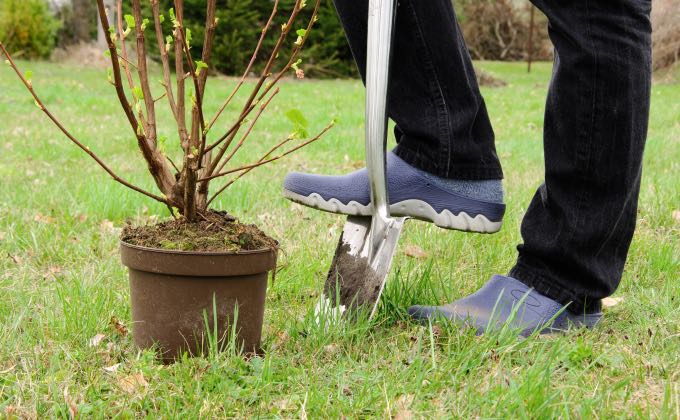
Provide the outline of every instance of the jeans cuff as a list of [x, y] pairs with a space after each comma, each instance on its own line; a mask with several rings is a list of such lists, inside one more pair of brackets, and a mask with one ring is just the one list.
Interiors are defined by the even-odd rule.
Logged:
[[503, 179], [503, 173], [501, 168], [496, 165], [475, 165], [467, 164], [461, 165], [453, 163], [448, 171], [444, 167], [443, 169], [421, 154], [406, 147], [402, 144], [398, 144], [393, 151], [398, 156], [409, 164], [421, 170], [440, 177], [461, 180], [480, 180]]
[[589, 299], [584, 295], [577, 292], [563, 285], [561, 281], [551, 276], [543, 270], [532, 266], [519, 259], [516, 264], [510, 271], [508, 275], [520, 281], [526, 285], [533, 288], [540, 293], [554, 300], [563, 305], [567, 306], [567, 310], [574, 314], [595, 313], [600, 312], [602, 308], [600, 299]]

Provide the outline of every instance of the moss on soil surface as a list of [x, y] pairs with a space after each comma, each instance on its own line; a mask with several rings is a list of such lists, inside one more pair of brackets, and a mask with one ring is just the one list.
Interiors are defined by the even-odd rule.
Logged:
[[188, 222], [184, 219], [169, 220], [152, 225], [134, 226], [130, 224], [126, 225], [121, 234], [121, 240], [129, 244], [134, 245], [160, 249], [187, 251], [220, 252], [236, 252], [246, 250], [256, 250], [276, 247], [277, 243], [274, 239], [270, 238], [255, 225], [242, 224], [225, 212], [209, 212], [200, 221], [192, 223]]

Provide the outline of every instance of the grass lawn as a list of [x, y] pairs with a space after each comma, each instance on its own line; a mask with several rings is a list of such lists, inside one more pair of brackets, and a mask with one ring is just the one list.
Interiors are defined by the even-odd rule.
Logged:
[[[594, 331], [576, 330], [565, 335], [519, 339], [509, 330], [481, 337], [446, 326], [424, 327], [407, 321], [404, 310], [413, 303], [443, 303], [472, 292], [495, 273], [505, 273], [515, 261], [521, 217], [542, 177], [542, 108], [552, 65], [540, 62], [529, 75], [522, 64], [480, 63], [480, 67], [509, 82], [506, 88], [483, 89], [497, 134], [497, 147], [505, 169], [508, 210], [503, 231], [493, 236], [444, 231], [420, 222], [408, 222], [377, 320], [347, 325], [316, 326], [313, 313], [344, 218], [290, 204], [279, 195], [283, 176], [290, 170], [341, 173], [363, 166], [363, 88], [358, 81], [287, 81], [238, 162], [250, 162], [291, 130], [284, 111], [298, 107], [310, 121], [311, 131], [319, 130], [333, 117], [339, 122], [325, 139], [274, 165], [255, 170], [223, 195], [217, 206], [261, 227], [281, 242], [280, 270], [268, 293], [264, 332], [265, 357], [246, 359], [225, 353], [164, 366], [154, 361], [154, 353], [135, 350], [130, 334], [122, 334], [111, 322], [112, 317], [130, 327], [127, 273], [119, 261], [117, 234], [128, 218], [143, 222], [168, 216], [166, 209], [110, 180], [90, 159], [66, 140], [38, 110], [6, 65], [0, 69], [0, 416], [67, 417], [74, 412], [83, 417], [388, 417], [430, 416], [463, 417], [641, 417], [680, 418], [680, 84], [658, 84], [653, 87], [651, 120], [636, 233], [616, 305], [606, 308], [606, 319]], [[152, 183], [104, 71], [56, 64], [20, 62], [21, 68], [34, 70], [34, 85], [48, 107], [81, 139], [123, 175], [152, 189]], [[234, 84], [233, 79], [211, 79], [206, 103], [210, 115]], [[403, 253], [407, 245], [419, 245], [426, 255], [416, 259]], [[160, 123], [162, 134], [174, 138], [167, 112]], [[106, 335], [96, 346], [90, 344], [96, 334]]]

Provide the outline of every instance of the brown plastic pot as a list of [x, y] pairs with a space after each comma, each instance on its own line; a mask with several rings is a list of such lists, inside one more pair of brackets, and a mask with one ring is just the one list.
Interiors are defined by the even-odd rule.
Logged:
[[191, 355], [202, 355], [208, 349], [208, 342], [205, 319], [207, 315], [210, 334], [214, 333], [213, 316], [213, 304], [217, 310], [217, 335], [221, 345], [229, 338], [236, 307], [238, 306], [236, 326], [237, 335], [236, 343], [247, 352], [259, 352], [260, 346], [268, 272], [276, 267], [276, 250], [270, 249], [232, 253], [197, 252], [174, 251], [140, 247], [121, 242], [120, 251], [123, 264], [129, 268], [133, 336], [136, 345], [145, 349], [157, 345], [165, 362], [171, 362], [186, 351]]

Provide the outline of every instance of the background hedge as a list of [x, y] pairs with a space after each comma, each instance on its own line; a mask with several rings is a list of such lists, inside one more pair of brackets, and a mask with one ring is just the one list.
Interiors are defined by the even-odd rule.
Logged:
[[[212, 65], [218, 71], [225, 74], [234, 75], [242, 73], [251, 56], [260, 36], [262, 28], [271, 14], [273, 0], [218, 0], [218, 9], [217, 16], [219, 20], [214, 46]], [[302, 53], [303, 67], [307, 75], [313, 77], [345, 77], [358, 75], [341, 26], [336, 15], [332, 0], [322, 0], [317, 22]], [[192, 30], [194, 42], [192, 48], [196, 50], [197, 57], [201, 50], [204, 32], [205, 12], [205, 0], [185, 0], [184, 13], [184, 21], [186, 26]], [[277, 38], [281, 24], [286, 21], [294, 4], [294, 0], [282, 0], [279, 5], [279, 13], [264, 43], [259, 58], [263, 61], [272, 50]], [[305, 26], [312, 10], [313, 0], [309, 0], [306, 9], [298, 19], [295, 29]], [[162, 0], [163, 9], [167, 10], [172, 7], [172, 0]], [[296, 36], [290, 34], [288, 48], [291, 48]], [[261, 61], [254, 71], [258, 70], [264, 65]]]
[[59, 21], [54, 17], [45, 0], [0, 0], [0, 39], [15, 56], [23, 58], [48, 58], [54, 47], [57, 33], [60, 26]]
[[[93, 0], [71, 0], [67, 2], [54, 2], [50, 0], [0, 0], [0, 38], [15, 55], [27, 58], [47, 58], [56, 44], [60, 47], [95, 40], [97, 31], [97, 16]], [[473, 59], [483, 60], [526, 60], [530, 3], [526, 0], [452, 0]], [[218, 16], [220, 20], [215, 45], [213, 65], [219, 72], [230, 75], [239, 75], [247, 63], [260, 35], [260, 31], [270, 13], [274, 0], [218, 0]], [[357, 77], [357, 72], [331, 0], [322, 0], [318, 21], [302, 56], [305, 73], [311, 77]], [[671, 66], [680, 59], [680, 27], [677, 23], [680, 16], [680, 2], [676, 0], [653, 0], [654, 48], [654, 70]], [[185, 22], [194, 34], [194, 48], [200, 53], [205, 15], [205, 0], [185, 0]], [[547, 21], [540, 12], [536, 12], [536, 24], [533, 40], [534, 59], [549, 60], [552, 56], [552, 48], [547, 36]], [[291, 10], [294, 0], [280, 0], [281, 13], [275, 25], [280, 25], [286, 17], [285, 12]], [[264, 46], [261, 56], [265, 56], [275, 42], [277, 30], [272, 30]], [[160, 0], [166, 13], [172, 5], [172, 0]], [[309, 6], [304, 17], [309, 15], [313, 0], [308, 0]], [[149, 42], [152, 53], [156, 43]], [[151, 17], [148, 8], [143, 15]], [[298, 27], [305, 23], [301, 18]]]

